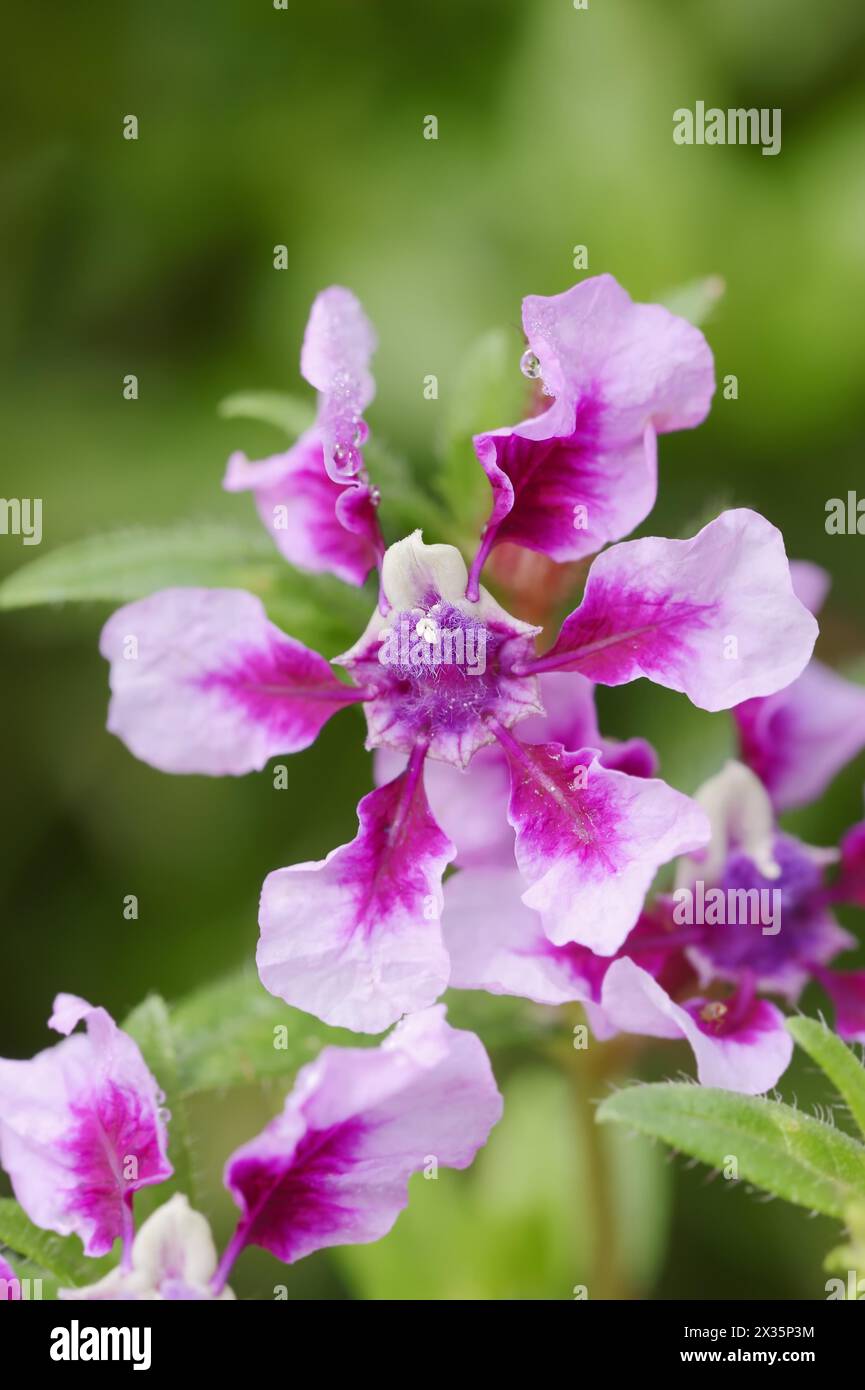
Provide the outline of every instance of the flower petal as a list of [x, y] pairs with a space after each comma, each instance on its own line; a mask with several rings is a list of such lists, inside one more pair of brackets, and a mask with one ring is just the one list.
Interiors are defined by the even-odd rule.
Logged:
[[505, 539], [544, 552], [561, 561], [577, 559], [626, 534], [651, 511], [656, 491], [656, 434], [698, 425], [707, 414], [715, 385], [712, 356], [700, 330], [660, 306], [635, 304], [611, 275], [586, 280], [557, 297], [528, 296], [523, 302], [523, 321], [530, 351], [536, 358], [545, 393], [556, 399], [547, 411], [512, 428], [477, 436], [474, 446], [493, 487], [493, 509], [472, 574], [474, 583], [488, 551]]
[[517, 869], [500, 867], [465, 868], [448, 879], [444, 892], [444, 936], [451, 960], [450, 988], [481, 989], [496, 995], [513, 995], [547, 1005], [557, 1005], [571, 1001], [592, 1002], [600, 998], [600, 984], [609, 961], [574, 943], [555, 946], [544, 932], [540, 916], [520, 900], [524, 884]]
[[787, 687], [767, 697], [751, 699], [737, 706], [733, 712], [738, 726], [742, 758], [760, 778], [768, 790], [778, 813], [804, 806], [819, 798], [842, 768], [865, 748], [865, 689], [813, 659], [799, 677]]
[[103, 629], [100, 650], [111, 665], [112, 696], [107, 727], [140, 759], [166, 772], [235, 775], [261, 769], [274, 754], [296, 752], [310, 745], [330, 716], [363, 696], [355, 689], [340, 682], [324, 659], [271, 624], [259, 599], [242, 591], [177, 588], [163, 591], [123, 607], [111, 617]]
[[424, 790], [420, 758], [415, 757], [400, 777], [364, 797], [358, 806], [359, 832], [351, 843], [335, 849], [324, 861], [295, 865], [270, 873], [263, 887], [259, 920], [261, 929], [257, 958], [261, 981], [272, 994], [333, 1024], [368, 1033], [381, 1032], [405, 1012], [425, 1008], [439, 996], [447, 983], [450, 965], [441, 939], [442, 874], [456, 851], [432, 817]]
[[237, 1243], [261, 1245], [288, 1263], [327, 1246], [375, 1241], [387, 1233], [406, 1204], [408, 1177], [430, 1164], [467, 1168], [501, 1114], [502, 1104], [483, 1045], [474, 1034], [451, 1029], [440, 1006], [410, 1016], [376, 1049], [325, 1048], [315, 1061], [302, 1069], [280, 1116], [227, 1160], [225, 1182], [242, 1212]]
[[136, 1190], [171, 1177], [164, 1120], [160, 1108], [162, 1098], [135, 1042], [118, 1028], [108, 1013], [73, 995], [58, 995], [50, 1025], [66, 1035], [83, 1019], [88, 1033], [71, 1036], [27, 1061], [0, 1060], [0, 1162], [9, 1174], [17, 1200], [34, 1223], [64, 1235], [78, 1233], [88, 1255], [99, 1256], [110, 1250], [116, 1237], [130, 1235], [130, 1202]]
[[361, 448], [365, 435], [363, 413], [375, 395], [375, 384], [368, 364], [377, 345], [374, 331], [355, 295], [344, 287], [332, 286], [319, 294], [313, 304], [306, 330], [301, 355], [301, 374], [320, 394], [317, 422], [321, 432], [326, 470], [334, 481], [341, 482], [359, 473], [363, 466]]
[[589, 573], [582, 603], [566, 620], [552, 650], [525, 668], [535, 672], [556, 668], [578, 670], [599, 683], [617, 686], [642, 676], [687, 695], [698, 707], [715, 711], [785, 687], [800, 674], [809, 659], [817, 633], [817, 624], [794, 594], [780, 532], [755, 512], [743, 509], [723, 513], [689, 541], [648, 538], [617, 545], [596, 558]]
[[763, 1000], [754, 1000], [732, 1027], [712, 1020], [717, 1008], [700, 999], [689, 1001], [687, 1008], [675, 1003], [652, 976], [626, 957], [613, 962], [605, 977], [602, 993], [603, 1011], [623, 1031], [664, 1038], [684, 1037], [690, 1043], [697, 1063], [698, 1077], [702, 1084], [754, 1095], [771, 1090], [786, 1069], [792, 1057], [793, 1042], [784, 1025], [783, 1015], [775, 1006]]
[[377, 561], [380, 545], [380, 535], [373, 491], [367, 484], [338, 484], [326, 473], [320, 431], [315, 427], [305, 433], [289, 451], [252, 463], [243, 453], [235, 452], [229, 459], [223, 487], [232, 492], [252, 490], [259, 515], [281, 553], [295, 566], [312, 573], [330, 572], [349, 584], [360, 586]]
[[603, 768], [596, 749], [568, 752], [561, 744], [525, 745], [499, 733], [511, 767], [510, 821], [516, 832], [516, 855], [519, 868], [531, 886], [522, 901], [541, 914], [545, 932], [558, 946], [573, 940], [602, 955], [614, 955], [637, 921], [645, 896], [659, 865], [708, 841], [709, 827], [705, 815], [693, 801], [659, 780], [633, 777]]

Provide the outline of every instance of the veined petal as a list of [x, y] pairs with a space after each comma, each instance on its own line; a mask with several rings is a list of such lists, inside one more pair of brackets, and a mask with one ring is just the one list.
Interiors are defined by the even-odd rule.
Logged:
[[301, 374], [319, 393], [318, 425], [320, 429], [326, 469], [335, 482], [343, 482], [361, 472], [363, 465], [361, 450], [367, 432], [362, 414], [375, 395], [375, 384], [368, 365], [377, 345], [374, 331], [355, 295], [344, 287], [332, 286], [319, 294], [313, 304], [306, 330], [301, 355]]
[[729, 707], [757, 695], [767, 695], [786, 686], [801, 673], [812, 653], [818, 624], [794, 594], [780, 532], [756, 512], [743, 509], [723, 513], [689, 541], [648, 538], [617, 545], [596, 558], [589, 573], [582, 603], [566, 620], [552, 650], [525, 668], [535, 672], [550, 669], [574, 669], [602, 684], [619, 685], [642, 676], [687, 695], [699, 707], [713, 711]]
[[83, 1019], [87, 1034], [76, 1034], [26, 1061], [0, 1060], [0, 1162], [9, 1175], [17, 1200], [34, 1223], [64, 1235], [79, 1234], [87, 1254], [97, 1257], [109, 1251], [117, 1237], [129, 1238], [131, 1227], [130, 1202], [136, 1190], [171, 1177], [165, 1123], [160, 1109], [162, 1096], [134, 1041], [119, 1029], [106, 1011], [72, 995], [58, 995], [49, 1025], [67, 1035]]
[[865, 747], [865, 687], [848, 680], [813, 658], [801, 675], [786, 688], [766, 697], [751, 699], [735, 707], [733, 712], [738, 726], [742, 759], [759, 777], [768, 790], [778, 813], [804, 806], [819, 798], [837, 774]]
[[165, 590], [121, 608], [106, 623], [100, 643], [101, 654], [111, 663], [111, 701], [108, 726], [137, 757], [166, 772], [237, 775], [262, 768], [273, 754], [298, 752], [312, 743], [329, 717], [363, 695], [339, 681], [324, 659], [271, 624], [259, 599], [243, 591], [179, 588]]
[[654, 978], [628, 958], [616, 960], [605, 975], [601, 1003], [606, 1014], [622, 1031], [664, 1038], [684, 1037], [690, 1044], [697, 1062], [698, 1078], [702, 1084], [754, 1095], [771, 1090], [790, 1063], [794, 1044], [778, 1008], [764, 1000], [754, 999], [737, 1015], [725, 1005], [698, 999], [690, 1000], [685, 1007], [674, 1002]]
[[633, 777], [603, 768], [596, 748], [570, 752], [558, 744], [524, 745], [498, 731], [511, 767], [510, 821], [516, 832], [516, 860], [530, 886], [522, 901], [541, 915], [545, 932], [556, 945], [576, 941], [601, 955], [614, 955], [636, 923], [649, 887], [660, 865], [707, 842], [710, 829], [705, 815], [692, 800], [658, 780]]
[[373, 491], [366, 483], [336, 483], [326, 472], [320, 430], [313, 426], [288, 451], [253, 463], [238, 451], [230, 456], [223, 487], [232, 492], [251, 490], [262, 521], [281, 553], [294, 565], [312, 573], [330, 572], [349, 584], [360, 586], [376, 563], [380, 546], [380, 535]]
[[270, 873], [263, 887], [259, 920], [261, 929], [257, 958], [261, 981], [271, 993], [329, 1023], [362, 1032], [379, 1033], [406, 1012], [426, 1007], [440, 995], [448, 981], [449, 965], [441, 937], [442, 875], [456, 850], [432, 818], [423, 785], [422, 755], [415, 755], [403, 774], [364, 797], [358, 806], [359, 832], [353, 841], [334, 850], [324, 861], [295, 865]]
[[289, 1264], [321, 1247], [375, 1241], [387, 1233], [406, 1204], [409, 1175], [432, 1163], [454, 1168], [467, 1168], [501, 1114], [502, 1104], [483, 1045], [474, 1034], [451, 1029], [441, 1006], [415, 1014], [402, 1022], [378, 1048], [370, 1049], [325, 1048], [315, 1061], [302, 1069], [281, 1115], [227, 1161], [225, 1183], [243, 1213], [234, 1245], [259, 1244]]

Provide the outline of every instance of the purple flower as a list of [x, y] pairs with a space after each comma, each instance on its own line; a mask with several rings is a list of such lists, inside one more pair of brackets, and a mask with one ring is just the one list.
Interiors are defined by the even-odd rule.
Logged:
[[386, 1235], [407, 1203], [407, 1182], [412, 1173], [441, 1166], [466, 1169], [502, 1114], [502, 1103], [485, 1050], [476, 1035], [449, 1027], [442, 1005], [406, 1018], [376, 1049], [325, 1048], [315, 1061], [302, 1069], [280, 1115], [262, 1133], [234, 1153], [226, 1164], [225, 1181], [243, 1215], [223, 1260], [223, 1272], [247, 1244], [262, 1245], [288, 1264], [324, 1246], [375, 1241]]
[[[336, 659], [356, 684], [338, 682], [325, 660], [276, 630], [255, 598], [228, 591], [170, 590], [121, 609], [106, 625], [101, 648], [113, 667], [109, 725], [137, 755], [165, 770], [238, 773], [261, 767], [269, 756], [306, 748], [332, 713], [347, 703], [364, 705], [368, 747], [390, 762], [390, 780], [361, 800], [357, 837], [321, 861], [289, 866], [269, 874], [262, 891], [258, 961], [262, 982], [277, 996], [334, 1024], [377, 1033], [406, 1012], [430, 1006], [449, 981], [451, 965], [442, 929], [443, 875], [449, 862], [488, 864], [489, 845], [521, 875], [509, 875], [520, 907], [536, 910], [551, 948], [575, 945], [612, 957], [638, 922], [646, 890], [659, 866], [699, 847], [709, 835], [706, 818], [689, 800], [654, 777], [654, 754], [641, 739], [618, 747], [598, 734], [590, 683], [616, 685], [645, 676], [713, 711], [777, 691], [800, 675], [811, 653], [818, 626], [794, 592], [780, 533], [755, 512], [727, 511], [687, 542], [651, 538], [620, 544], [601, 554], [589, 569], [583, 600], [542, 655], [534, 651], [539, 628], [511, 616], [477, 581], [454, 546], [425, 544], [419, 531], [391, 545], [383, 557], [378, 607], [355, 646]], [[578, 458], [608, 497], [624, 495], [613, 458], [644, 468], [644, 443], [655, 431], [698, 423], [712, 395], [712, 362], [700, 333], [661, 309], [636, 305], [606, 276], [550, 301], [528, 302], [530, 337], [555, 401], [543, 418], [548, 452], [592, 410], [603, 449]], [[347, 420], [357, 421], [372, 391], [366, 368], [371, 339], [346, 291], [325, 291], [314, 310], [304, 352], [304, 372], [322, 392], [320, 424], [329, 477], [348, 446]], [[527, 476], [508, 517], [527, 519], [535, 506], [553, 526], [571, 495], [533, 494]], [[564, 457], [546, 474], [542, 450], [528, 466], [533, 478], [569, 476]], [[624, 514], [594, 534], [589, 550], [636, 519]]]
[[33, 1222], [63, 1235], [78, 1234], [88, 1255], [105, 1255], [120, 1236], [128, 1259], [133, 1229], [132, 1205], [135, 1191], [170, 1177], [173, 1170], [167, 1159], [165, 1121], [160, 1108], [162, 1097], [134, 1041], [118, 1028], [106, 1011], [72, 995], [59, 994], [48, 1026], [68, 1036], [82, 1019], [88, 1031], [70, 1036], [28, 1061], [0, 1060], [0, 1162], [9, 1175], [17, 1200]]
[[227, 491], [252, 490], [261, 519], [284, 556], [299, 568], [313, 572], [328, 571], [350, 584], [361, 585], [372, 567], [379, 562], [384, 549], [377, 515], [378, 493], [370, 484], [363, 462], [362, 447], [368, 433], [363, 413], [376, 392], [368, 364], [376, 346], [375, 335], [357, 299], [350, 291], [334, 285], [319, 295], [313, 304], [301, 353], [301, 374], [319, 391], [317, 421], [288, 451], [252, 464], [240, 451], [230, 457], [223, 485]]
[[635, 304], [611, 276], [602, 274], [553, 297], [529, 296], [523, 301], [523, 323], [528, 344], [522, 365], [527, 375], [543, 383], [544, 395], [554, 398], [545, 411], [515, 426], [475, 437], [475, 450], [493, 488], [493, 507], [472, 572], [472, 590], [490, 550], [505, 540], [542, 552], [559, 561], [579, 559], [628, 534], [653, 508], [657, 489], [656, 434], [697, 426], [707, 415], [715, 386], [712, 355], [700, 331], [660, 306]]
[[[290, 1262], [327, 1245], [373, 1241], [385, 1235], [406, 1203], [408, 1176], [428, 1166], [468, 1167], [501, 1115], [502, 1104], [486, 1052], [476, 1035], [449, 1027], [442, 1005], [412, 1015], [375, 1049], [326, 1048], [302, 1070], [280, 1116], [228, 1160], [224, 1178], [243, 1215], [219, 1266], [208, 1224], [180, 1193], [157, 1209], [134, 1236], [131, 1196], [138, 1187], [169, 1178], [160, 1094], [133, 1041], [104, 1013], [69, 995], [59, 995], [51, 1023], [65, 1033], [84, 1017], [89, 1034], [72, 1037], [27, 1062], [0, 1061], [0, 1153], [19, 1201], [34, 1223], [63, 1234], [78, 1232], [89, 1255], [105, 1254], [119, 1235], [124, 1241], [123, 1263], [95, 1285], [60, 1292], [64, 1299], [204, 1299], [233, 1297], [225, 1282], [232, 1263], [247, 1245], [258, 1244]], [[14, 1279], [14, 1273], [0, 1260], [0, 1278]]]

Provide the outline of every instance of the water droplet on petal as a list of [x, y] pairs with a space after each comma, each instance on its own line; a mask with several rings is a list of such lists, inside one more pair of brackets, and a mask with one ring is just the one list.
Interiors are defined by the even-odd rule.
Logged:
[[537, 380], [541, 374], [541, 365], [537, 356], [531, 349], [527, 349], [522, 355], [520, 361], [520, 370], [526, 377], [532, 380]]

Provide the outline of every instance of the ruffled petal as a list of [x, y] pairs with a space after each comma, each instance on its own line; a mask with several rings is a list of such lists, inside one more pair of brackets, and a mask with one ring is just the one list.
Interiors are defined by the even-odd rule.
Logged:
[[642, 676], [687, 695], [699, 707], [712, 711], [730, 707], [756, 695], [767, 695], [790, 684], [807, 665], [817, 634], [817, 622], [794, 595], [781, 533], [757, 513], [743, 509], [723, 513], [689, 541], [649, 538], [620, 544], [600, 555], [591, 566], [581, 605], [566, 620], [552, 649], [525, 670], [576, 669], [599, 683], [617, 686]]
[[738, 726], [742, 759], [753, 769], [767, 788], [779, 813], [809, 804], [818, 799], [841, 769], [865, 748], [865, 688], [846, 679], [814, 659], [790, 686], [762, 699], [755, 698], [737, 706], [733, 712]]
[[405, 1019], [381, 1045], [373, 1049], [325, 1048], [315, 1061], [302, 1069], [281, 1115], [227, 1161], [225, 1183], [243, 1213], [234, 1247], [258, 1243], [289, 1264], [321, 1247], [370, 1242], [385, 1236], [406, 1204], [409, 1175], [431, 1165], [467, 1168], [501, 1114], [502, 1104], [483, 1045], [474, 1034], [451, 1029], [440, 1005]]
[[110, 618], [102, 632], [100, 651], [111, 664], [111, 701], [108, 726], [137, 757], [166, 772], [237, 775], [262, 768], [271, 756], [296, 752], [310, 745], [332, 714], [363, 696], [339, 680], [324, 659], [271, 624], [259, 599], [243, 591], [179, 588], [165, 590], [123, 607]]
[[715, 384], [711, 351], [699, 330], [660, 306], [635, 304], [610, 275], [589, 278], [557, 297], [527, 296], [522, 307], [525, 332], [546, 394], [556, 399], [546, 412], [517, 426], [476, 437], [475, 448], [493, 487], [493, 509], [472, 574], [474, 582], [491, 547], [506, 539], [543, 552], [562, 562], [592, 553], [607, 541], [623, 537], [650, 512], [656, 494], [656, 434], [698, 425], [707, 415]]
[[131, 1227], [130, 1203], [137, 1189], [166, 1180], [173, 1172], [167, 1157], [167, 1137], [161, 1106], [162, 1096], [134, 1041], [119, 1029], [106, 1011], [74, 996], [60, 994], [55, 1001], [51, 1026], [68, 1035], [81, 1019], [87, 1024], [87, 1034], [76, 1034], [27, 1061], [0, 1060], [0, 1162], [9, 1174], [17, 1200], [34, 1223], [64, 1235], [79, 1234], [88, 1256], [107, 1254], [118, 1236], [128, 1239]]
[[239, 451], [230, 456], [223, 486], [229, 492], [252, 490], [259, 516], [281, 553], [296, 567], [313, 573], [328, 572], [350, 584], [360, 586], [377, 562], [380, 549], [380, 536], [374, 492], [367, 484], [348, 485], [335, 483], [325, 470], [321, 433], [316, 426], [305, 433], [289, 451], [252, 463]]
[[516, 832], [516, 855], [519, 868], [530, 886], [522, 901], [541, 915], [545, 932], [558, 946], [573, 940], [604, 956], [614, 954], [638, 919], [644, 898], [659, 866], [707, 842], [710, 833], [707, 819], [695, 802], [658, 780], [631, 777], [602, 767], [597, 749], [568, 752], [560, 744], [522, 745], [508, 735], [502, 739], [511, 769], [510, 821]]
[[398, 778], [365, 796], [358, 806], [359, 832], [353, 841], [334, 850], [324, 861], [295, 865], [270, 873], [263, 886], [259, 920], [261, 931], [257, 960], [262, 983], [271, 993], [329, 1023], [361, 1032], [379, 1033], [406, 1012], [423, 1008], [437, 999], [448, 982], [449, 966], [441, 935], [442, 875], [456, 850], [432, 817], [424, 790], [420, 759], [416, 757]]
[[361, 448], [366, 436], [363, 413], [375, 395], [375, 384], [368, 365], [377, 345], [374, 331], [355, 295], [344, 287], [332, 286], [319, 294], [313, 304], [306, 330], [301, 355], [301, 374], [319, 393], [318, 424], [321, 434], [326, 470], [335, 482], [343, 482], [360, 473], [363, 466]]
[[724, 1005], [700, 999], [690, 1000], [686, 1007], [675, 1003], [655, 979], [631, 960], [623, 958], [613, 963], [607, 972], [602, 991], [602, 1006], [606, 1014], [622, 1031], [664, 1038], [684, 1037], [690, 1044], [697, 1063], [698, 1078], [702, 1084], [756, 1096], [773, 1088], [791, 1061], [793, 1042], [780, 1011], [766, 1000], [754, 1000], [737, 1016]]

